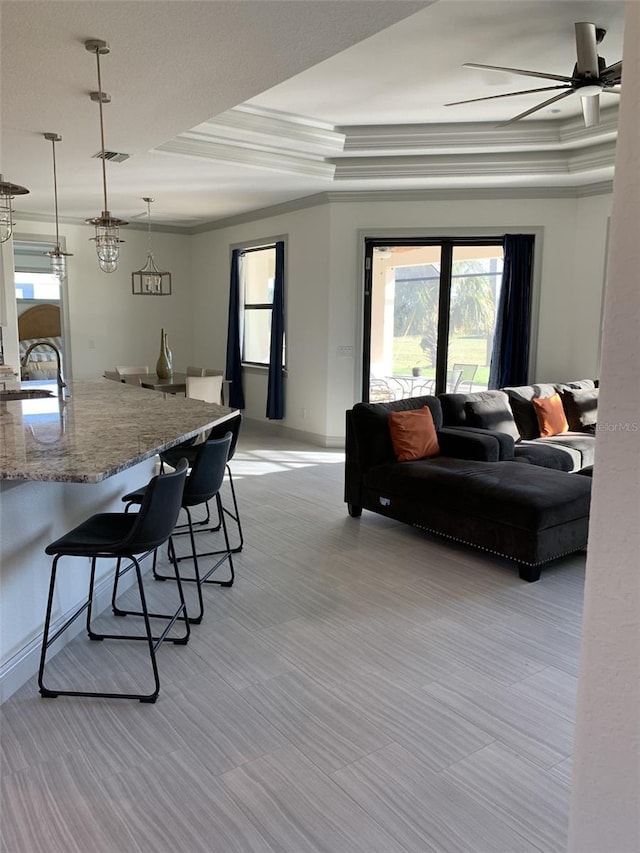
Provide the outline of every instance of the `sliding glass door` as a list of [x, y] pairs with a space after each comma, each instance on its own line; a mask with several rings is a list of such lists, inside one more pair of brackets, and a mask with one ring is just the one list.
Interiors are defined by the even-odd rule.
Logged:
[[365, 302], [364, 307], [363, 400], [387, 400], [452, 391], [475, 391], [487, 388], [503, 260], [502, 239], [485, 240], [389, 241], [367, 239], [365, 245]]

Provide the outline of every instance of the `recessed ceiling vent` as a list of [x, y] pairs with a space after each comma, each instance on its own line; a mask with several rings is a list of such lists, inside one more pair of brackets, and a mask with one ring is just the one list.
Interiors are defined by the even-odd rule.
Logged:
[[104, 151], [99, 151], [95, 154], [93, 156], [94, 159], [103, 159], [107, 161], [120, 163], [125, 161], [129, 159], [131, 156], [125, 153], [120, 153], [106, 150]]

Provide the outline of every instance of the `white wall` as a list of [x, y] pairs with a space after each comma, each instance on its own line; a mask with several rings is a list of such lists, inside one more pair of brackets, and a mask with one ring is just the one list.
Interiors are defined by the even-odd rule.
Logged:
[[640, 396], [636, 393], [640, 368], [640, 291], [638, 287], [640, 195], [640, 4], [630, 2], [626, 8], [624, 49], [625, 89], [621, 99], [611, 229], [611, 247], [602, 344], [602, 387], [600, 395], [596, 452], [598, 460], [594, 475], [586, 572], [585, 601], [577, 709], [576, 732], [568, 848], [571, 853], [633, 853], [640, 850], [640, 585], [638, 573], [640, 546]]
[[[100, 271], [92, 237], [94, 232], [91, 226], [62, 224], [60, 230], [66, 241], [66, 250], [74, 255], [68, 259], [67, 295], [71, 340], [71, 363], [66, 369], [75, 379], [101, 376], [105, 369], [113, 370], [116, 364], [148, 364], [152, 370], [160, 351], [160, 328], [165, 327], [176, 366], [185, 367], [192, 354], [192, 325], [190, 236], [155, 233], [151, 237], [154, 257], [159, 267], [172, 272], [172, 295], [160, 297], [133, 296], [131, 292], [131, 273], [143, 266], [146, 260], [148, 240], [146, 231], [122, 229], [121, 257], [118, 268], [114, 273], [106, 274]], [[53, 223], [16, 221], [14, 236], [21, 239], [31, 236], [56, 235]], [[4, 332], [5, 340], [17, 335], [16, 326], [9, 326]]]
[[[597, 376], [605, 246], [611, 199], [610, 195], [581, 199], [529, 199], [328, 203], [323, 205], [208, 232], [193, 238], [195, 327], [196, 350], [223, 359], [228, 306], [229, 246], [279, 234], [288, 234], [286, 297], [288, 377], [286, 381], [286, 417], [281, 426], [308, 432], [332, 445], [344, 435], [344, 412], [359, 398], [362, 294], [362, 236], [440, 234], [465, 229], [470, 233], [518, 233], [536, 229], [541, 235], [538, 305], [538, 332], [531, 374], [538, 382]], [[265, 374], [246, 373], [245, 393], [248, 417], [264, 420]], [[344, 346], [353, 346], [353, 359], [342, 356]], [[208, 328], [210, 317], [216, 330]]]
[[[362, 236], [437, 234], [465, 230], [469, 233], [513, 233], [535, 229], [542, 235], [538, 326], [532, 377], [539, 381], [570, 379], [598, 375], [600, 318], [610, 194], [580, 199], [511, 199], [495, 200], [333, 202], [194, 235], [153, 234], [153, 248], [158, 264], [173, 271], [172, 297], [133, 297], [130, 291], [130, 273], [145, 263], [146, 233], [124, 229], [120, 268], [110, 276], [99, 272], [89, 226], [62, 226], [70, 257], [68, 282], [73, 374], [76, 378], [96, 376], [120, 363], [142, 363], [153, 367], [159, 351], [159, 330], [166, 327], [176, 367], [194, 364], [223, 368], [226, 355], [230, 250], [233, 245], [286, 236], [287, 376], [285, 380], [285, 418], [276, 427], [305, 432], [311, 441], [339, 444], [344, 434], [344, 413], [360, 396], [362, 281]], [[265, 422], [267, 377], [265, 369], [245, 370], [246, 417]], [[15, 230], [18, 235], [51, 233], [52, 225], [19, 221]], [[340, 354], [351, 345], [353, 358]]]

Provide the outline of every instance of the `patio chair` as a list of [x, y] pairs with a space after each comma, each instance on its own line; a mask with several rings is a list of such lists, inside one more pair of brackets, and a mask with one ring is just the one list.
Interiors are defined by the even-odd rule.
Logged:
[[454, 372], [460, 370], [461, 374], [455, 390], [461, 392], [465, 391], [471, 394], [474, 379], [478, 368], [477, 364], [454, 363], [452, 369]]

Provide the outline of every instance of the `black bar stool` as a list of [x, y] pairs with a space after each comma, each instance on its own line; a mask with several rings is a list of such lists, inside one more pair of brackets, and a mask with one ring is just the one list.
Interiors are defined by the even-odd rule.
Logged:
[[[155, 653], [179, 617], [185, 624], [184, 636], [170, 640], [178, 644], [186, 644], [191, 634], [183, 592], [171, 537], [180, 510], [188, 465], [185, 459], [178, 463], [176, 471], [154, 477], [148, 485], [138, 513], [102, 513], [93, 516], [48, 546], [44, 551], [49, 555], [55, 555], [53, 560], [38, 679], [40, 692], [43, 697], [56, 697], [60, 695], [138, 699], [142, 702], [155, 703], [160, 685]], [[86, 610], [86, 629], [90, 640], [142, 640], [147, 642], [155, 689], [148, 693], [101, 692], [57, 689], [45, 686], [44, 679], [47, 648]], [[116, 558], [116, 580], [120, 574], [122, 558], [129, 558], [136, 574], [141, 604], [141, 611], [126, 611], [143, 617], [145, 630], [143, 635], [97, 634], [91, 627], [96, 565], [98, 558]], [[87, 601], [49, 638], [49, 634], [58, 562], [62, 556], [91, 557], [91, 566]], [[178, 586], [179, 605], [173, 614], [150, 613], [147, 608], [138, 556], [155, 552], [165, 541], [169, 541], [169, 553]], [[166, 619], [169, 623], [159, 636], [153, 637], [150, 618]]]
[[[235, 575], [225, 516], [222, 506], [220, 491], [224, 476], [232, 434], [228, 431], [224, 438], [212, 439], [194, 447], [197, 451], [185, 484], [181, 504], [187, 515], [187, 524], [190, 537], [192, 554], [179, 559], [194, 559], [194, 578], [182, 578], [182, 582], [196, 582], [200, 614], [196, 616], [189, 615], [189, 622], [196, 624], [201, 622], [204, 611], [202, 585], [206, 583], [229, 587], [233, 585]], [[197, 553], [194, 526], [190, 509], [215, 498], [226, 548], [217, 551], [201, 554]], [[131, 505], [142, 503], [146, 492], [146, 486], [125, 495], [122, 499], [127, 503], [127, 511]], [[211, 575], [225, 562], [229, 561], [230, 579], [223, 581], [211, 579]], [[204, 574], [200, 574], [199, 558], [213, 554], [219, 557]], [[159, 580], [173, 580], [172, 576], [158, 574], [154, 568], [154, 576]]]
[[[230, 463], [234, 456], [242, 424], [242, 416], [239, 412], [238, 415], [232, 419], [212, 428], [208, 434], [206, 439], [213, 439], [222, 438], [227, 432], [231, 432], [232, 437], [226, 467], [232, 501], [232, 508], [226, 506], [222, 500], [222, 510], [235, 524], [237, 530], [238, 542], [231, 550], [233, 554], [241, 552], [244, 544], [244, 538], [235, 488]], [[179, 459], [185, 457], [191, 465], [197, 454], [199, 445], [186, 444], [163, 451], [160, 455], [161, 462], [174, 467]], [[206, 528], [206, 532], [215, 532], [220, 530], [221, 524], [220, 512], [218, 515], [218, 519], [215, 525]], [[204, 520], [192, 524], [199, 526], [209, 525], [211, 518], [207, 502], [207, 514]], [[222, 551], [213, 551], [199, 556], [212, 556], [223, 553]], [[180, 557], [178, 561], [186, 558]]]

